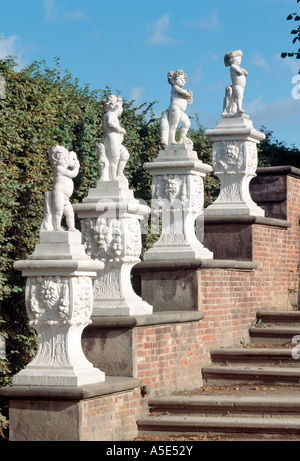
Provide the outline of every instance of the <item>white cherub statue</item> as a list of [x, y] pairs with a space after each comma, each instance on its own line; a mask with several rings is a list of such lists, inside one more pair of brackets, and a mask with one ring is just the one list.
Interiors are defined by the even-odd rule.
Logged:
[[69, 199], [73, 192], [74, 187], [73, 180], [78, 174], [80, 165], [76, 153], [72, 151], [70, 152], [64, 147], [56, 145], [49, 152], [49, 160], [54, 169], [53, 184], [53, 189], [45, 194], [44, 209], [44, 214], [41, 227], [41, 231], [61, 231], [65, 230], [61, 226], [62, 217], [65, 216], [67, 225], [69, 231], [78, 231], [75, 227], [74, 211]]
[[103, 120], [102, 127], [104, 135], [104, 143], [97, 144], [96, 149], [98, 157], [98, 165], [99, 181], [120, 181], [126, 185], [128, 185], [128, 181], [123, 172], [129, 158], [129, 154], [126, 148], [122, 144], [126, 130], [120, 125], [119, 118], [123, 111], [123, 102], [121, 96], [109, 95], [103, 102], [105, 113]]
[[192, 141], [186, 136], [190, 127], [190, 119], [185, 113], [188, 104], [193, 103], [193, 95], [191, 91], [183, 89], [187, 79], [187, 75], [180, 69], [176, 71], [170, 71], [168, 74], [168, 82], [172, 85], [170, 105], [168, 109], [162, 113], [161, 122], [161, 142], [163, 145], [176, 144], [175, 137], [177, 127], [179, 123], [182, 125], [181, 132], [181, 136], [178, 144], [192, 144]]
[[247, 71], [240, 67], [241, 61], [244, 53], [240, 50], [234, 50], [236, 51], [231, 51], [225, 54], [224, 59], [225, 66], [228, 67], [230, 66], [230, 71], [232, 83], [232, 86], [227, 86], [224, 100], [222, 117], [235, 116], [244, 114], [244, 111], [242, 107], [244, 93], [244, 89], [246, 85], [246, 77], [249, 73]]

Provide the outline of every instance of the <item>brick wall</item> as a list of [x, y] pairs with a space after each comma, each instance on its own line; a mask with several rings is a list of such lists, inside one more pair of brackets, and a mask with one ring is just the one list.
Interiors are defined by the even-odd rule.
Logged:
[[[208, 357], [210, 348], [235, 345], [248, 339], [248, 331], [251, 324], [255, 320], [256, 312], [263, 309], [272, 310], [296, 310], [299, 279], [298, 267], [299, 259], [300, 181], [299, 176], [287, 175], [287, 214], [286, 219], [291, 222], [291, 227], [283, 228], [275, 225], [263, 224], [252, 224], [252, 260], [258, 264], [257, 268], [251, 271], [246, 271], [219, 269], [199, 269], [201, 281], [201, 307], [206, 317], [201, 321], [200, 336]], [[266, 216], [273, 219], [272, 212], [266, 207]], [[268, 177], [264, 176], [267, 182]]]
[[196, 321], [172, 324], [158, 325], [145, 328], [136, 328], [136, 375], [144, 385], [151, 387], [151, 395], [161, 395], [181, 390], [194, 388], [202, 384], [201, 369], [201, 365], [203, 361], [203, 350], [201, 346], [201, 322]]
[[110, 395], [99, 398], [89, 400], [85, 400], [80, 403], [82, 415], [81, 418], [81, 441], [97, 441], [101, 440], [108, 441], [112, 441], [133, 440], [138, 434], [136, 422], [141, 416], [145, 410], [145, 401], [142, 400], [140, 389], [136, 389], [122, 393]]
[[[291, 227], [284, 227], [265, 221], [251, 223], [251, 258], [257, 267], [239, 264], [235, 267], [225, 263], [215, 264], [190, 264], [187, 269], [195, 275], [185, 280], [182, 285], [194, 287], [197, 281], [197, 290], [191, 289], [186, 297], [179, 296], [186, 301], [194, 295], [198, 304], [198, 309], [203, 311], [205, 317], [198, 321], [164, 322], [132, 326], [133, 341], [127, 343], [132, 349], [132, 367], [128, 368], [134, 377], [140, 379], [141, 385], [150, 387], [150, 396], [170, 394], [175, 391], [202, 386], [201, 367], [209, 362], [211, 348], [231, 346], [247, 340], [249, 327], [254, 320], [257, 311], [263, 309], [277, 309], [290, 310], [295, 309], [295, 302], [298, 286], [300, 194], [299, 175], [287, 174], [286, 178], [287, 190], [285, 200], [273, 207], [268, 205], [266, 209], [271, 219], [272, 209], [287, 213], [286, 219], [291, 223]], [[76, 406], [73, 404], [65, 408], [74, 410], [73, 434], [69, 439], [90, 440], [132, 440], [137, 434], [136, 422], [147, 410], [147, 403], [149, 396], [143, 396], [139, 386], [129, 390], [80, 400]], [[42, 423], [33, 435], [32, 412], [29, 412], [26, 420], [25, 401], [18, 398], [10, 404], [11, 412], [15, 411], [15, 428], [22, 427], [22, 432], [14, 431], [17, 440], [46, 440], [41, 433], [41, 428], [46, 428], [45, 438], [49, 433], [48, 419], [51, 412], [43, 413], [44, 404], [31, 401], [27, 404], [34, 407], [36, 420], [39, 411]], [[173, 289], [176, 278], [176, 267], [171, 267], [168, 279], [168, 271], [164, 269], [166, 290], [170, 281], [168, 293], [176, 293]], [[147, 284], [151, 286], [151, 277], [159, 282], [162, 268], [151, 270], [151, 276], [147, 278]], [[51, 430], [57, 429], [51, 440], [64, 440], [64, 433], [53, 423]], [[181, 265], [178, 275], [177, 283], [183, 282], [184, 269]], [[192, 305], [181, 305], [182, 310], [189, 310]], [[80, 427], [75, 434], [75, 418]], [[97, 366], [89, 357], [88, 348], [85, 352], [88, 358]], [[57, 416], [57, 412], [53, 412], [53, 418]], [[93, 336], [90, 341], [97, 341]], [[105, 371], [100, 363], [99, 368]], [[105, 355], [101, 358], [105, 361]]]

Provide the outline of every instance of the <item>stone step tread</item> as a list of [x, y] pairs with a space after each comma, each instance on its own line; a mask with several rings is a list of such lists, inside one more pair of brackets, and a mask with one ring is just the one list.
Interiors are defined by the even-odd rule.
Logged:
[[242, 358], [250, 356], [260, 356], [290, 358], [292, 357], [292, 348], [277, 348], [257, 347], [253, 347], [237, 348], [228, 348], [214, 349], [210, 351], [211, 357], [224, 357], [229, 359], [233, 356], [239, 356]]
[[300, 376], [300, 367], [295, 368], [293, 367], [282, 367], [278, 366], [274, 367], [268, 366], [254, 366], [235, 364], [226, 365], [218, 364], [213, 364], [205, 366], [201, 369], [204, 374], [205, 372], [236, 373], [238, 372], [242, 374], [246, 373], [264, 373], [268, 374], [289, 375]]
[[182, 406], [187, 405], [212, 405], [219, 406], [224, 404], [233, 406], [242, 405], [248, 405], [253, 404], [261, 406], [272, 406], [272, 408], [285, 406], [289, 408], [290, 407], [296, 411], [300, 408], [300, 395], [282, 396], [239, 396], [217, 395], [201, 395], [179, 396], [177, 395], [153, 398], [149, 400], [149, 407], [152, 408], [156, 406], [167, 405], [178, 405]]
[[259, 334], [288, 334], [295, 335], [300, 334], [300, 326], [299, 328], [292, 326], [267, 326], [265, 327], [253, 327], [249, 329], [250, 333]]
[[210, 383], [215, 382], [219, 383], [223, 380], [238, 383], [247, 380], [250, 382], [264, 382], [270, 381], [275, 383], [291, 383], [298, 386], [300, 385], [300, 367], [282, 367], [278, 366], [274, 367], [266, 366], [245, 366], [236, 364], [232, 364], [224, 366], [216, 364], [206, 366], [202, 370], [202, 375], [205, 383]]
[[248, 347], [250, 348], [241, 349], [215, 350], [211, 351], [211, 360], [212, 364], [221, 364], [225, 365], [234, 364], [238, 365], [245, 364], [243, 365], [265, 366], [266, 364], [284, 367], [288, 366], [293, 367], [299, 367], [300, 351], [291, 348], [283, 349], [260, 348]]
[[175, 415], [159, 415], [145, 418], [138, 421], [139, 430], [142, 434], [146, 430], [165, 432], [163, 431], [185, 432], [189, 431], [214, 430], [231, 429], [237, 432], [241, 432], [249, 430], [254, 431], [276, 431], [285, 432], [294, 431], [300, 434], [300, 419], [293, 417], [270, 417], [258, 416], [252, 417], [234, 416], [230, 415], [226, 416], [197, 416]]
[[150, 412], [167, 412], [173, 414], [177, 412], [186, 414], [190, 413], [212, 412], [216, 413], [231, 412], [231, 413], [246, 412], [249, 414], [258, 413], [280, 414], [281, 417], [285, 417], [289, 414], [296, 413], [300, 418], [300, 395], [296, 396], [294, 395], [289, 397], [281, 396], [242, 396], [238, 397], [234, 396], [218, 396], [214, 395], [210, 396], [203, 395], [183, 396], [173, 396], [150, 399], [149, 404]]
[[257, 320], [258, 319], [265, 319], [268, 321], [279, 321], [277, 320], [290, 322], [291, 321], [299, 321], [300, 323], [300, 311], [275, 311], [265, 310], [261, 310], [256, 313]]

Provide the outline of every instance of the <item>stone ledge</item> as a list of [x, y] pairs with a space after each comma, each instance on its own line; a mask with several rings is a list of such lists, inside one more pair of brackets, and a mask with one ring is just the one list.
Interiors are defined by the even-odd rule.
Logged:
[[152, 325], [156, 325], [174, 323], [179, 323], [196, 321], [204, 319], [204, 313], [201, 311], [163, 311], [161, 312], [156, 312], [150, 315], [130, 316], [103, 317], [99, 317], [95, 318], [91, 317], [92, 324], [86, 327], [86, 329], [95, 327], [99, 328], [116, 327], [127, 327], [131, 328]]
[[133, 269], [139, 272], [153, 272], [166, 270], [171, 271], [182, 270], [182, 269], [186, 270], [209, 269], [224, 269], [243, 270], [250, 271], [258, 267], [258, 263], [251, 261], [227, 260], [219, 260], [209, 259], [205, 260], [201, 259], [195, 259], [191, 260], [174, 261], [172, 260], [152, 261], [146, 261], [136, 264]]
[[257, 168], [256, 172], [257, 176], [270, 175], [290, 175], [296, 177], [300, 177], [300, 169], [289, 165], [282, 165], [284, 166], [267, 167], [263, 167]]
[[14, 400], [59, 400], [63, 401], [70, 400], [76, 401], [81, 400], [105, 396], [111, 394], [132, 390], [141, 386], [141, 382], [138, 378], [124, 377], [106, 377], [105, 382], [78, 387], [64, 387], [20, 386], [8, 386], [0, 388], [0, 396]]
[[290, 221], [281, 219], [257, 216], [237, 215], [219, 216], [204, 216], [204, 225], [217, 224], [240, 224], [253, 225], [253, 224], [285, 228], [289, 228], [293, 225]]

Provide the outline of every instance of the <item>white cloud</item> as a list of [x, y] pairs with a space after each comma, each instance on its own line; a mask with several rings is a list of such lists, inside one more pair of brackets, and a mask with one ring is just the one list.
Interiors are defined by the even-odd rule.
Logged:
[[259, 53], [255, 53], [255, 54], [252, 60], [251, 59], [251, 64], [252, 64], [258, 67], [264, 69], [262, 70], [267, 70], [267, 71], [271, 69], [271, 67], [267, 62], [263, 56]]
[[203, 68], [202, 64], [199, 64], [195, 72], [191, 75], [190, 80], [194, 85], [200, 83], [202, 79], [203, 75]]
[[59, 10], [57, 6], [55, 4], [55, 0], [44, 0], [44, 9], [45, 19], [48, 21], [52, 21], [57, 19], [59, 15]]
[[85, 21], [88, 19], [86, 14], [84, 10], [80, 9], [79, 9], [69, 12], [64, 12], [63, 15], [65, 19], [72, 20], [76, 20]]
[[9, 37], [5, 39], [6, 38], [2, 38], [0, 41], [0, 58], [2, 59], [6, 57], [8, 55], [14, 55], [16, 51], [16, 43], [19, 39], [20, 38], [16, 35], [13, 35]]
[[151, 35], [149, 41], [148, 39], [148, 44], [152, 46], [161, 45], [166, 45], [175, 44], [179, 43], [179, 41], [169, 36], [168, 33], [170, 25], [170, 18], [169, 14], [164, 14], [158, 21], [151, 25]]
[[142, 99], [143, 89], [142, 87], [133, 87], [130, 92], [130, 99], [135, 101], [136, 106], [137, 105], [139, 105], [142, 103]]
[[21, 44], [20, 43], [20, 37], [16, 35], [12, 35], [7, 38], [2, 37], [0, 40], [0, 59], [2, 59], [9, 55], [16, 56], [17, 56], [18, 68], [24, 67], [26, 64], [26, 62], [23, 56], [23, 48]]
[[258, 130], [263, 126], [273, 131], [275, 138], [283, 141], [288, 145], [295, 145], [300, 149], [300, 138], [298, 125], [300, 106], [300, 100], [293, 99], [291, 94], [291, 98], [279, 98], [273, 101], [268, 102], [264, 101], [263, 97], [261, 96], [249, 103], [244, 105], [245, 112], [249, 115], [254, 125]]
[[44, 13], [46, 21], [50, 22], [60, 20], [78, 20], [83, 21], [87, 20], [86, 12], [82, 9], [79, 9], [68, 12], [63, 10], [59, 4], [54, 0], [44, 0]]
[[210, 13], [210, 16], [206, 18], [196, 19], [189, 21], [185, 22], [185, 27], [193, 29], [209, 30], [212, 31], [220, 30], [221, 27], [219, 21], [218, 14], [215, 10]]
[[300, 68], [300, 61], [295, 58], [291, 57], [287, 57], [283, 59], [280, 54], [276, 54], [273, 58], [273, 61], [274, 65], [281, 66], [282, 69], [286, 68], [289, 69], [292, 75], [298, 74], [298, 72]]
[[[271, 102], [265, 102], [262, 96], [257, 97], [256, 99], [251, 102], [244, 105], [245, 111], [250, 117], [250, 118], [254, 120], [256, 125], [264, 125], [268, 124], [270, 120], [285, 123], [289, 123], [299, 119], [300, 101], [293, 99], [291, 93], [291, 98], [282, 98], [275, 100]], [[291, 92], [292, 90], [292, 84], [291, 86]]]

